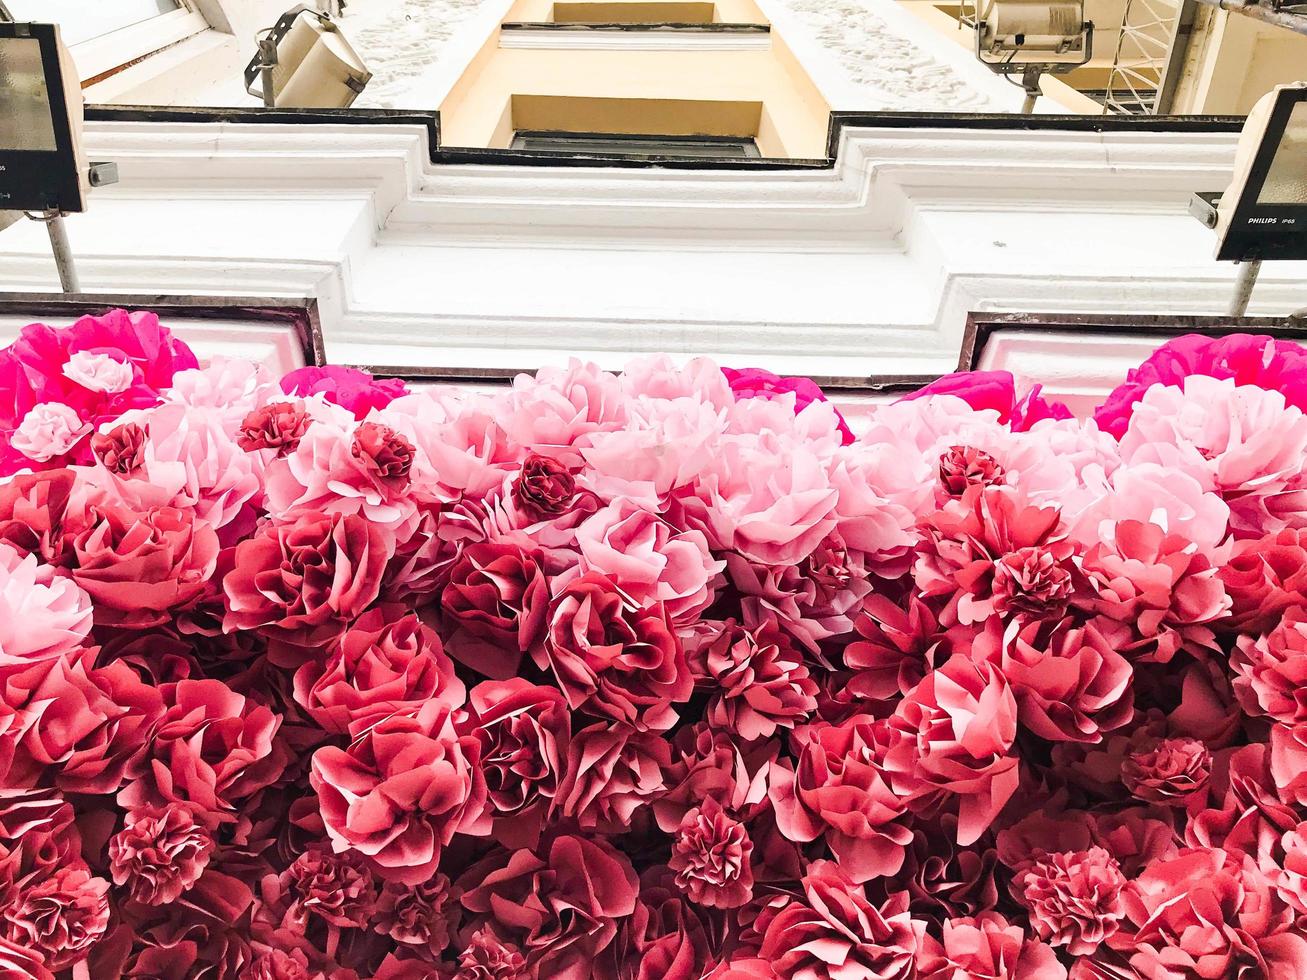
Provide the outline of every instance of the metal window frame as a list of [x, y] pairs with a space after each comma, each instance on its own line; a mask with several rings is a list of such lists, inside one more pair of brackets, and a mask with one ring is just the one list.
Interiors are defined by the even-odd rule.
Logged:
[[[536, 153], [554, 153], [562, 155], [582, 153], [591, 155], [608, 153], [629, 155], [638, 158], [673, 158], [678, 156], [704, 160], [721, 159], [749, 160], [762, 158], [754, 136], [741, 137], [704, 135], [630, 134], [541, 130], [515, 130], [509, 149]], [[716, 145], [738, 147], [742, 152], [738, 154], [716, 156], [709, 154], [678, 154], [675, 147], [680, 146], [710, 147]], [[531, 140], [554, 141], [587, 141], [600, 144], [582, 149], [552, 148], [528, 145]], [[651, 144], [657, 148], [651, 149], [634, 147]], [[632, 149], [622, 149], [622, 143], [631, 143]], [[612, 144], [611, 149], [601, 144]]]

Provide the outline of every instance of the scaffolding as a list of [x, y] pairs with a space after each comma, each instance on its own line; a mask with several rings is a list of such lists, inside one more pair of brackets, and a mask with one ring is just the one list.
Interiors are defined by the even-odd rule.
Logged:
[[1195, 6], [1193, 0], [1127, 0], [1122, 25], [1102, 101], [1105, 114], [1160, 114], [1168, 111], [1192, 26]]

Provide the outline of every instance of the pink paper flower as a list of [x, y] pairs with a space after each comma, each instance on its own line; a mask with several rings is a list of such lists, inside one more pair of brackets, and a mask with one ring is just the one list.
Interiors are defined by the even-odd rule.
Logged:
[[725, 813], [716, 801], [709, 797], [703, 804], [686, 814], [678, 830], [668, 867], [676, 874], [677, 885], [696, 903], [716, 908], [737, 908], [752, 897], [753, 875], [750, 863], [753, 845], [745, 826]]
[[187, 808], [177, 803], [170, 803], [162, 807], [145, 806], [128, 813], [126, 826], [110, 840], [108, 850], [114, 883], [127, 888], [133, 899], [147, 905], [161, 905], [173, 902], [195, 884], [207, 866], [215, 846], [215, 841], [206, 829], [195, 821]]
[[979, 978], [986, 980], [1065, 980], [1067, 972], [1050, 946], [1038, 940], [1027, 937], [1020, 926], [1012, 925], [998, 913], [988, 912], [972, 918], [957, 918], [944, 920], [942, 942], [927, 934], [923, 939], [923, 950], [918, 964], [920, 980], [956, 980], [960, 977]]
[[1282, 723], [1291, 725], [1307, 722], [1307, 610], [1291, 606], [1279, 623], [1268, 633], [1258, 637], [1240, 636], [1230, 661], [1237, 675], [1233, 682], [1234, 688], [1245, 710], [1252, 715], [1264, 715]]
[[1237, 384], [1254, 386], [1284, 393], [1290, 404], [1307, 411], [1307, 355], [1298, 343], [1264, 336], [1237, 333], [1224, 336], [1187, 335], [1173, 339], [1160, 347], [1140, 366], [1129, 371], [1125, 382], [1112, 391], [1095, 413], [1095, 420], [1102, 429], [1118, 438], [1124, 434], [1136, 405], [1152, 386], [1184, 386], [1189, 377], [1197, 375], [1220, 379], [1233, 379]]
[[89, 596], [70, 579], [55, 575], [53, 568], [39, 564], [35, 556], [21, 554], [8, 545], [0, 543], [0, 678], [38, 664], [49, 664], [81, 647], [91, 628], [92, 606]]
[[802, 658], [785, 635], [770, 623], [752, 632], [729, 627], [698, 656], [709, 687], [714, 693], [706, 713], [710, 722], [747, 740], [773, 736], [779, 727], [793, 728], [805, 721], [816, 708], [817, 685], [811, 679]]
[[9, 443], [11, 449], [30, 461], [44, 463], [68, 453], [92, 430], [91, 424], [83, 420], [74, 409], [62, 403], [47, 402], [35, 405], [22, 419], [12, 434]]
[[1126, 913], [1122, 893], [1126, 890], [1127, 882], [1114, 858], [1100, 846], [1081, 851], [1049, 853], [1039, 857], [1013, 878], [1012, 891], [1017, 901], [1027, 909], [1033, 929], [1040, 938], [1055, 947], [1064, 948], [1074, 957], [1093, 954], [1103, 942], [1115, 934]]
[[[735, 369], [723, 367], [722, 371], [730, 385], [732, 393], [737, 399], [751, 398], [777, 399], [793, 394], [795, 414], [801, 413], [810, 403], [828, 401], [820, 387], [806, 377], [782, 377], [759, 368]], [[836, 412], [835, 416], [844, 444], [852, 443], [855, 438], [842, 415]]]

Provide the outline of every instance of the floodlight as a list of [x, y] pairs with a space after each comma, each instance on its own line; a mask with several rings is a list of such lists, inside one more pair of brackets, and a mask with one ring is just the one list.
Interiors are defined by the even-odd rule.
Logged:
[[1217, 203], [1217, 260], [1243, 261], [1257, 259], [1307, 259], [1307, 81], [1278, 86], [1257, 102], [1247, 118], [1238, 143], [1233, 179]]
[[84, 211], [88, 176], [81, 140], [83, 111], [79, 77], [66, 48], [61, 42], [58, 27], [52, 24], [0, 23], [0, 210], [76, 212]]
[[258, 53], [245, 68], [244, 77], [247, 91], [262, 98], [266, 106], [305, 108], [347, 108], [354, 102], [372, 76], [358, 55], [328, 15], [302, 4], [283, 14], [273, 27], [260, 35]]
[[1085, 20], [1085, 0], [979, 0], [975, 9], [976, 58], [991, 70], [1003, 75], [1020, 74], [1027, 97], [1022, 112], [1031, 112], [1039, 92], [1039, 76], [1046, 73], [1066, 73], [1087, 63], [1092, 56], [1093, 23]]

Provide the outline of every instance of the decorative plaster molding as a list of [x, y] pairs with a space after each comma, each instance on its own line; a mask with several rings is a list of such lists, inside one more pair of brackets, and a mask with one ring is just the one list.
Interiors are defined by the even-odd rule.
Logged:
[[[316, 297], [329, 358], [344, 363], [529, 368], [578, 354], [616, 365], [637, 349], [701, 353], [790, 373], [849, 376], [932, 373], [952, 369], [970, 310], [1220, 312], [1227, 301], [1234, 271], [1210, 260], [1211, 236], [1185, 211], [1189, 191], [1227, 182], [1237, 136], [1231, 133], [1065, 132], [848, 128], [832, 169], [777, 172], [431, 165], [422, 128], [399, 124], [366, 127], [116, 122], [87, 125], [87, 152], [119, 163], [122, 183], [95, 191], [89, 212], [69, 218], [69, 232], [87, 290]], [[42, 229], [25, 221], [0, 233], [0, 281], [17, 290], [53, 289], [54, 267]], [[1302, 266], [1282, 262], [1267, 266], [1253, 299], [1256, 311], [1278, 314], [1301, 306]]]

